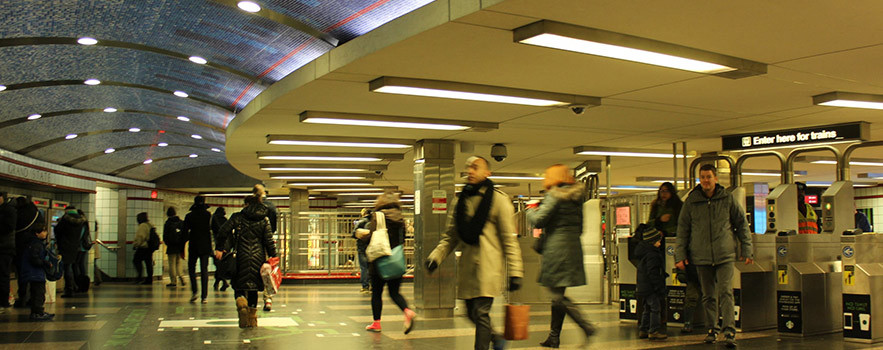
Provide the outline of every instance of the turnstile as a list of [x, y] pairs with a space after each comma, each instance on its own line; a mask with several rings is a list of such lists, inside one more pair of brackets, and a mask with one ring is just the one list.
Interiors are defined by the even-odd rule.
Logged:
[[636, 292], [636, 283], [637, 271], [636, 266], [628, 260], [629, 254], [629, 246], [628, 237], [619, 237], [617, 241], [618, 273], [617, 284], [619, 291], [619, 300], [620, 308], [619, 317], [621, 321], [626, 320], [639, 320], [638, 309], [638, 304]]
[[[685, 322], [684, 316], [686, 297], [686, 284], [679, 282], [677, 278], [678, 271], [675, 266], [676, 237], [665, 237], [665, 264], [666, 272], [670, 275], [666, 280], [666, 309], [667, 323], [681, 325]], [[700, 294], [700, 298], [694, 311], [692, 324], [695, 328], [703, 325], [704, 313]]]
[[740, 261], [736, 261], [733, 277], [735, 321], [737, 330], [744, 332], [776, 328], [776, 314], [774, 313], [776, 300], [776, 281], [774, 269], [776, 263], [775, 254], [775, 235], [751, 234], [754, 253], [754, 264], [747, 265]]
[[776, 295], [777, 328], [780, 335], [805, 336], [837, 332], [842, 329], [842, 307], [841, 303], [842, 283], [841, 262], [836, 260], [840, 250], [839, 236], [830, 234], [808, 234], [806, 235], [776, 236], [777, 291]]
[[883, 340], [883, 302], [880, 298], [880, 293], [883, 293], [883, 264], [879, 263], [883, 258], [883, 235], [867, 234], [867, 235], [841, 236], [841, 254], [843, 263], [842, 296], [842, 318], [844, 339], [848, 341], [868, 343], [877, 342]]

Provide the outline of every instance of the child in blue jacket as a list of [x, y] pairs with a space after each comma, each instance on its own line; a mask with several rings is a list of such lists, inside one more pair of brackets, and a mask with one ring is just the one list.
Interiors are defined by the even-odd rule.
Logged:
[[44, 306], [46, 290], [46, 274], [45, 270], [50, 263], [46, 260], [47, 255], [46, 238], [48, 234], [45, 224], [34, 224], [31, 230], [31, 234], [28, 238], [27, 244], [21, 256], [21, 277], [19, 283], [26, 284], [31, 296], [30, 302], [31, 310], [30, 319], [33, 321], [52, 321], [55, 315], [44, 312]]
[[639, 338], [648, 338], [652, 340], [661, 340], [667, 338], [667, 334], [661, 332], [662, 328], [660, 316], [662, 302], [665, 295], [665, 279], [667, 275], [665, 268], [664, 254], [661, 247], [662, 237], [661, 232], [655, 229], [643, 233], [643, 241], [635, 248], [635, 255], [640, 261], [637, 271], [637, 295], [643, 299], [643, 312], [641, 317]]

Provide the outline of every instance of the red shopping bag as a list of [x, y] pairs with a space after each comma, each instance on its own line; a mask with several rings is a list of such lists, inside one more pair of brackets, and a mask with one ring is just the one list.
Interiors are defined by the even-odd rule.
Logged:
[[281, 284], [281, 278], [282, 280], [281, 272], [279, 268], [279, 257], [274, 257], [269, 259], [266, 263], [264, 263], [261, 269], [261, 274], [264, 281], [265, 287], [270, 294], [276, 294]]

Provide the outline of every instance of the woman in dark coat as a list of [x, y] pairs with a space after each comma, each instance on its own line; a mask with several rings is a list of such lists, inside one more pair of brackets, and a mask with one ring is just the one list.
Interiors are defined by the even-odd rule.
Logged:
[[547, 193], [538, 208], [527, 210], [527, 219], [533, 227], [543, 229], [545, 241], [542, 251], [542, 262], [539, 282], [548, 289], [552, 296], [552, 307], [551, 329], [547, 340], [539, 344], [544, 347], [558, 348], [560, 343], [559, 338], [565, 316], [569, 315], [585, 333], [587, 341], [594, 332], [593, 326], [588, 322], [579, 308], [568, 298], [564, 295], [566, 287], [585, 285], [586, 279], [583, 264], [582, 244], [580, 238], [583, 228], [582, 217], [582, 206], [585, 198], [583, 185], [575, 182], [568, 167], [558, 164], [546, 169], [543, 183]]
[[677, 232], [678, 219], [683, 203], [678, 196], [673, 184], [670, 182], [666, 182], [660, 185], [657, 193], [657, 197], [651, 204], [651, 208], [648, 223], [663, 232], [664, 237], [672, 237], [676, 236]]
[[231, 281], [239, 317], [239, 328], [250, 328], [257, 327], [257, 303], [258, 293], [264, 289], [263, 279], [260, 273], [261, 268], [268, 258], [276, 256], [276, 249], [270, 224], [266, 217], [268, 209], [261, 202], [260, 197], [248, 196], [245, 200], [246, 205], [241, 212], [234, 214], [220, 229], [217, 236], [222, 239], [217, 245], [215, 255], [220, 260], [224, 252], [235, 250], [236, 254], [236, 271]]

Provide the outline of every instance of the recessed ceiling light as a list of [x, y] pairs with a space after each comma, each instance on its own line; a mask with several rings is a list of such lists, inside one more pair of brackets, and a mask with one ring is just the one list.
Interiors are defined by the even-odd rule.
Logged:
[[65, 139], [69, 139], [67, 140], [73, 139], [79, 136], [76, 134], [69, 134], [65, 136]]
[[43, 116], [39, 114], [32, 114], [27, 117], [28, 120], [34, 120], [39, 119]]
[[96, 79], [88, 79], [84, 81], [84, 84], [89, 85], [98, 85], [102, 82], [100, 80]]
[[186, 92], [180, 91], [175, 91], [172, 93], [176, 96], [180, 97], [185, 98], [189, 96]]
[[157, 144], [157, 146], [162, 147], [164, 147], [168, 146], [168, 143], [162, 142], [161, 142]]
[[198, 156], [198, 154], [191, 154], [190, 153], [189, 158], [197, 158]]
[[130, 132], [136, 133], [141, 131], [141, 129], [139, 128], [134, 127], [127, 130]]
[[189, 120], [191, 119], [185, 116], [178, 116], [177, 119], [181, 121], [187, 122], [191, 121]]
[[261, 10], [261, 6], [254, 2], [250, 1], [239, 1], [237, 4], [238, 7], [243, 10], [247, 12], [254, 13], [258, 12]]
[[117, 112], [117, 109], [112, 107], [108, 107], [103, 110], [103, 111], [109, 113]]
[[203, 65], [207, 63], [207, 60], [201, 57], [197, 56], [192, 56], [188, 59], [192, 62]]
[[211, 148], [211, 151], [216, 152], [222, 152], [220, 149], [216, 148]]
[[152, 159], [148, 159], [144, 161], [143, 160], [143, 164], [149, 164], [153, 162], [153, 160]]
[[104, 151], [105, 154], [109, 154], [115, 152], [115, 149], [113, 148], [109, 148]]
[[78, 39], [77, 42], [82, 45], [94, 45], [98, 43], [98, 40], [95, 39], [90, 37], [82, 37]]
[[197, 134], [194, 134], [190, 136], [193, 138], [196, 139], [202, 139], [203, 137]]

